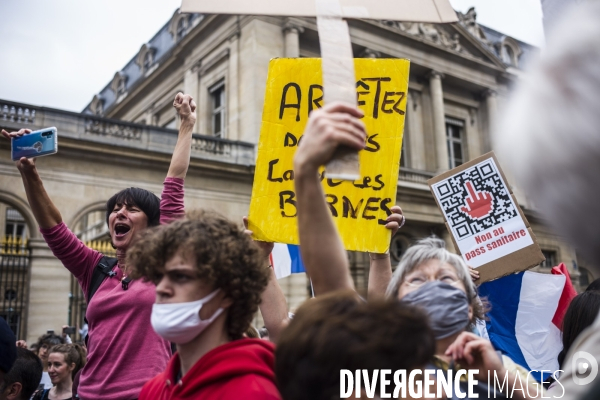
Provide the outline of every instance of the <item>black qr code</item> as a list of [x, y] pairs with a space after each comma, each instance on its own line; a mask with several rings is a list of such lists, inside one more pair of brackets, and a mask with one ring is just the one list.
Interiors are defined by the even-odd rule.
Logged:
[[484, 231], [500, 223], [517, 216], [518, 212], [513, 202], [510, 194], [505, 186], [493, 160], [489, 159], [443, 181], [434, 186], [434, 190], [450, 227], [454, 233], [455, 238], [459, 240], [467, 238], [473, 235]]

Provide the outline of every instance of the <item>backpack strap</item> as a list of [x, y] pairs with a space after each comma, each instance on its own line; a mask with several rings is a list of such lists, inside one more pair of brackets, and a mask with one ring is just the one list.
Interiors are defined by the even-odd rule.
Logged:
[[111, 277], [116, 276], [116, 273], [112, 271], [114, 267], [118, 262], [118, 258], [103, 256], [98, 263], [95, 268], [93, 272], [86, 296], [87, 302], [89, 304], [92, 298], [102, 283], [107, 277]]
[[[86, 296], [88, 306], [92, 298], [98, 289], [105, 279], [112, 277], [117, 275], [113, 270], [114, 266], [118, 263], [118, 259], [111, 257], [103, 256], [98, 263], [94, 269], [92, 275]], [[89, 335], [86, 335], [84, 340], [86, 345], [88, 344], [88, 339]], [[84, 316], [84, 322], [88, 324], [87, 316]]]

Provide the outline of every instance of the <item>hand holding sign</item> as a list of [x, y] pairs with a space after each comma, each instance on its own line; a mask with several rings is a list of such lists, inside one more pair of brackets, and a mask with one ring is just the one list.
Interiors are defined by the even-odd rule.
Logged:
[[359, 109], [341, 102], [335, 102], [312, 112], [304, 133], [302, 142], [299, 146], [294, 159], [295, 168], [299, 171], [308, 168], [310, 173], [316, 173], [319, 167], [327, 163], [332, 157], [336, 149], [341, 145], [349, 147], [358, 151], [365, 147], [366, 133], [364, 124], [359, 118], [365, 114]]
[[468, 181], [464, 183], [466, 188], [469, 193], [469, 197], [466, 198], [466, 203], [467, 207], [461, 207], [461, 210], [471, 218], [474, 219], [478, 219], [482, 218], [486, 216], [490, 213], [493, 208], [493, 198], [491, 194], [484, 191], [476, 192], [473, 187], [472, 182]]

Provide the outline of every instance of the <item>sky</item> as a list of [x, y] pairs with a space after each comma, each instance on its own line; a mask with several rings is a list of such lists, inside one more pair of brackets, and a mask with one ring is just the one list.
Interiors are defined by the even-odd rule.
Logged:
[[[90, 101], [139, 50], [166, 23], [181, 4], [180, 0], [0, 0], [0, 99], [79, 112], [83, 110]], [[474, 5], [476, 9], [478, 22], [535, 46], [542, 46], [544, 41], [542, 25], [540, 0], [450, 0], [455, 10], [465, 12]]]

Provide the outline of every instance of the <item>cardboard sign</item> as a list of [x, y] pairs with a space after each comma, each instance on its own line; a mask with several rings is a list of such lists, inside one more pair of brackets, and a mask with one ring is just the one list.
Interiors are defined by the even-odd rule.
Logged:
[[[385, 228], [385, 220], [395, 202], [404, 124], [409, 72], [409, 61], [400, 59], [355, 59], [356, 82], [358, 105], [365, 113], [364, 121], [368, 136], [366, 149], [359, 152], [361, 177], [354, 181], [341, 181], [322, 177], [322, 183], [329, 207], [346, 249], [384, 253], [389, 248], [390, 231]], [[256, 167], [249, 216], [249, 229], [254, 231], [254, 239], [291, 244], [298, 244], [296, 197], [294, 190], [293, 158], [298, 144], [301, 140], [310, 111], [323, 105], [323, 95], [321, 65], [321, 59], [275, 59], [270, 61]]]
[[[379, 0], [375, 1], [365, 0], [339, 0], [343, 18], [360, 18], [392, 20], [412, 22], [449, 23], [458, 21], [456, 14], [448, 0], [395, 0], [387, 1]], [[315, 17], [317, 12], [315, 1], [309, 0], [257, 0], [253, 1], [241, 0], [182, 0], [181, 12], [218, 14], [270, 15]]]
[[543, 262], [544, 258], [529, 224], [510, 189], [494, 154], [490, 152], [428, 181], [432, 193], [445, 218], [447, 227], [451, 233], [455, 247], [468, 265], [479, 270], [480, 274], [479, 282], [487, 281], [530, 268]]

